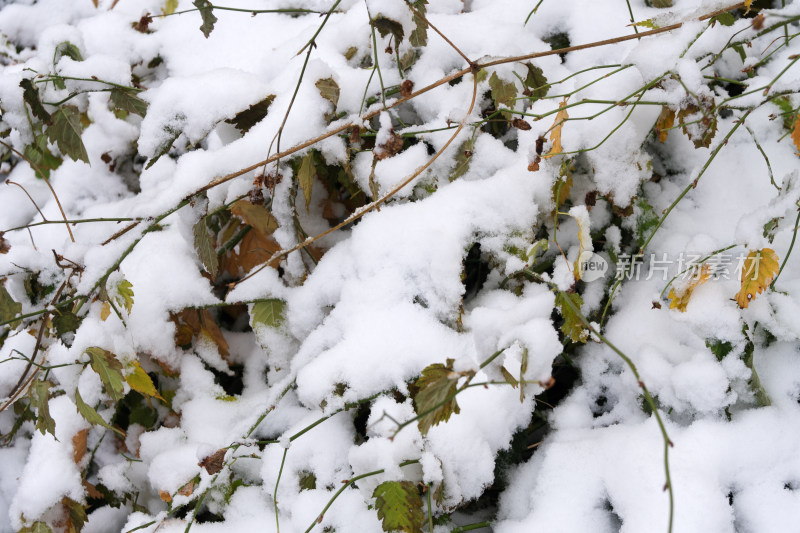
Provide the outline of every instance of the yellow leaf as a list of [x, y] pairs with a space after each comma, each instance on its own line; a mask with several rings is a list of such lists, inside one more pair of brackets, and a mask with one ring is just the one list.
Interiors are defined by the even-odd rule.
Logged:
[[751, 6], [753, 0], [745, 0], [744, 3], [745, 9], [746, 7], [745, 16], [748, 12], [749, 13]]
[[670, 129], [674, 125], [675, 117], [675, 112], [667, 106], [663, 106], [661, 113], [658, 118], [654, 129], [659, 141], [663, 144], [666, 140]]
[[178, 6], [178, 0], [167, 0], [163, 9], [163, 13], [166, 15], [170, 15], [174, 13], [176, 10]]
[[674, 287], [669, 292], [668, 297], [670, 300], [670, 309], [674, 309], [676, 308], [681, 312], [685, 312], [690, 299], [695, 289], [707, 281], [710, 276], [710, 266], [706, 263], [704, 263], [701, 268], [699, 273], [691, 279], [688, 285], [681, 291], [676, 291]]
[[163, 401], [165, 401], [158, 392], [149, 376], [141, 366], [139, 362], [135, 361], [132, 365], [132, 372], [127, 375], [125, 379], [129, 386], [134, 390], [144, 395], [154, 397]]
[[567, 98], [565, 98], [561, 103], [553, 125], [551, 128], [550, 139], [552, 141], [553, 145], [551, 149], [543, 158], [548, 158], [563, 152], [563, 148], [561, 142], [561, 134], [564, 122], [569, 118], [566, 108]]
[[799, 113], [794, 124], [792, 133], [791, 138], [798, 150], [798, 155], [800, 155], [800, 115]]
[[759, 294], [767, 288], [779, 271], [779, 261], [778, 257], [772, 249], [766, 248], [759, 250], [751, 250], [744, 262], [742, 269], [741, 286], [741, 290], [734, 296], [740, 308], [747, 308], [750, 302]]
[[108, 302], [103, 302], [101, 307], [100, 316], [102, 321], [105, 321], [110, 315], [111, 310], [110, 305]]

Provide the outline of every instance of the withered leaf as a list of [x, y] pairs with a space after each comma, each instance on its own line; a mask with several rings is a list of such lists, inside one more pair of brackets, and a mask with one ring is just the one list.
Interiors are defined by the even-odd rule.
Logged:
[[202, 459], [197, 465], [205, 468], [209, 475], [214, 475], [221, 471], [224, 465], [224, 461], [225, 455], [228, 450], [227, 448], [223, 448]]

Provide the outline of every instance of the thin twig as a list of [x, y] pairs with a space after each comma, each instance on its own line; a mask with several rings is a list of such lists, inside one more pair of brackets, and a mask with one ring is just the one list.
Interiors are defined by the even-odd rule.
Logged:
[[36, 164], [32, 162], [29, 158], [1, 139], [0, 138], [0, 143], [13, 152], [28, 163], [31, 167], [44, 181], [50, 190], [55, 200], [64, 220], [68, 232], [71, 240], [74, 244], [75, 240], [73, 234], [68, 224], [66, 224], [67, 218], [63, 209], [60, 201], [48, 178]]

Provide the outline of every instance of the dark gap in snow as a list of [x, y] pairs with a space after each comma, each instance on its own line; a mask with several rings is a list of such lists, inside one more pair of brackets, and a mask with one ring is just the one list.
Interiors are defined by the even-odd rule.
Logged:
[[364, 442], [370, 439], [367, 434], [367, 424], [371, 410], [370, 402], [364, 402], [359, 405], [353, 418], [353, 422], [356, 432], [358, 442]]
[[463, 301], [466, 303], [477, 295], [483, 286], [489, 274], [489, 265], [487, 261], [481, 257], [481, 247], [480, 243], [475, 243], [471, 245], [463, 262], [462, 281], [464, 286]]
[[236, 396], [241, 394], [244, 386], [242, 376], [243, 376], [244, 366], [240, 364], [233, 364], [229, 366], [231, 374], [227, 374], [207, 366], [206, 369], [213, 374], [215, 383], [221, 386], [227, 395]]

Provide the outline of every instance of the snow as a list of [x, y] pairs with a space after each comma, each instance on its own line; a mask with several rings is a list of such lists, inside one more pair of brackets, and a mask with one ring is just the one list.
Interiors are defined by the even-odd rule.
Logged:
[[[55, 530], [65, 525], [63, 498], [93, 506], [92, 486], [113, 493], [121, 505], [93, 507], [83, 531], [185, 531], [251, 531], [382, 531], [373, 491], [382, 482], [407, 480], [443, 496], [433, 506], [438, 532], [487, 519], [498, 533], [532, 531], [668, 531], [669, 510], [662, 431], [642, 392], [645, 384], [669, 435], [669, 474], [675, 499], [674, 532], [791, 531], [800, 517], [800, 321], [800, 266], [792, 253], [800, 188], [797, 153], [778, 104], [798, 107], [797, 39], [784, 42], [782, 30], [763, 36], [738, 12], [733, 27], [697, 19], [726, 5], [722, 0], [678, 0], [667, 10], [632, 0], [630, 8], [585, 0], [534, 3], [526, 0], [430, 0], [428, 18], [467, 56], [480, 62], [550, 50], [552, 38], [562, 34], [574, 45], [633, 34], [631, 20], [685, 25], [669, 33], [532, 59], [550, 83], [546, 98], [522, 98], [527, 67], [515, 62], [465, 74], [394, 108], [402, 81], [419, 90], [469, 66], [431, 27], [413, 65], [399, 68], [417, 23], [405, 0], [343, 0], [320, 30], [329, 1], [228, 1], [208, 39], [198, 30], [202, 20], [189, 0], [178, 1], [177, 14], [163, 17], [164, 0], [78, 2], [0, 1], [0, 100], [0, 139], [27, 154], [44, 126], [23, 97], [22, 79], [34, 83], [48, 113], [63, 102], [78, 109], [89, 164], [67, 158], [52, 141], [43, 146], [63, 160], [45, 182], [19, 157], [1, 150], [0, 236], [11, 248], [0, 256], [0, 283], [25, 314], [48, 308], [45, 325], [35, 316], [0, 332], [0, 406], [9, 400], [44, 327], [36, 377], [52, 382], [48, 404], [56, 436], [21, 418], [32, 398], [24, 394], [0, 414], [0, 533], [46, 521]], [[214, 280], [196, 250], [196, 224], [207, 224], [222, 262], [263, 251], [264, 240], [249, 250], [228, 210], [239, 198], [260, 196], [280, 227], [270, 236], [284, 251], [300, 243], [311, 245], [241, 281], [235, 265]], [[447, 363], [457, 377], [459, 413], [421, 432], [416, 380], [428, 366]], [[763, 247], [775, 250], [782, 268], [778, 281], [741, 310], [734, 299], [742, 257]], [[123, 384], [125, 399], [117, 402], [85, 353], [92, 346], [114, 353], [129, 379], [138, 360], [163, 397], [134, 393], [132, 382]], [[678, 258], [707, 256], [724, 248], [731, 274], [696, 286], [685, 310], [670, 308], [669, 289], [687, 287]], [[582, 297], [581, 311], [601, 334], [573, 343], [562, 326], [570, 311], [556, 308], [558, 290]], [[513, 110], [529, 129], [492, 117], [489, 77], [494, 73], [518, 89]], [[206, 328], [185, 345], [175, 314], [198, 308], [220, 328], [221, 338]], [[144, 117], [115, 110], [108, 90], [115, 85], [134, 88], [149, 107]], [[591, 251], [610, 263], [605, 278], [577, 281], [576, 261]], [[307, 210], [296, 163], [314, 149], [326, 168], [316, 168]], [[274, 94], [268, 114], [244, 133], [225, 122]], [[560, 133], [565, 153], [527, 166], [550, 149], [553, 122], [562, 100], [571, 106]], [[707, 124], [700, 122], [711, 104], [722, 105], [710, 147], [694, 147]], [[126, 437], [89, 423], [77, 412], [77, 394]], [[641, 277], [614, 284], [625, 257], [642, 251]], [[405, 40], [374, 33], [369, 20], [380, 15], [401, 24]], [[765, 12], [765, 27], [800, 13], [797, 2]], [[332, 77], [341, 91], [337, 106], [323, 98], [315, 82]], [[406, 181], [448, 143], [440, 157], [378, 208], [369, 205]], [[679, 114], [664, 140], [652, 131], [663, 109]], [[49, 326], [71, 311], [81, 318], [76, 331], [62, 334]], [[570, 174], [569, 200], [556, 206], [552, 185]], [[350, 123], [361, 127], [361, 141], [350, 142], [350, 128], [317, 142], [314, 138]], [[259, 300], [273, 299], [277, 315], [257, 320]], [[123, 280], [134, 290], [131, 311], [119, 305]], [[354, 213], [359, 220], [321, 239], [314, 238]], [[218, 473], [203, 464], [220, 450], [228, 450]], [[65, 41], [77, 47], [83, 60], [55, 54]], [[248, 10], [299, 8], [310, 14], [253, 13]], [[450, 179], [472, 140], [466, 172]], [[231, 173], [239, 175], [198, 195], [196, 191]], [[735, 49], [722, 50], [730, 39], [743, 41], [744, 60]], [[154, 15], [146, 32], [134, 27], [146, 13]], [[57, 292], [70, 303], [47, 308]], [[663, 274], [652, 269], [662, 257], [670, 263]], [[529, 251], [539, 240], [548, 244], [534, 258]], [[65, 226], [68, 220], [111, 219]], [[47, 76], [65, 76], [61, 88]], [[291, 150], [266, 166], [264, 159]]]

